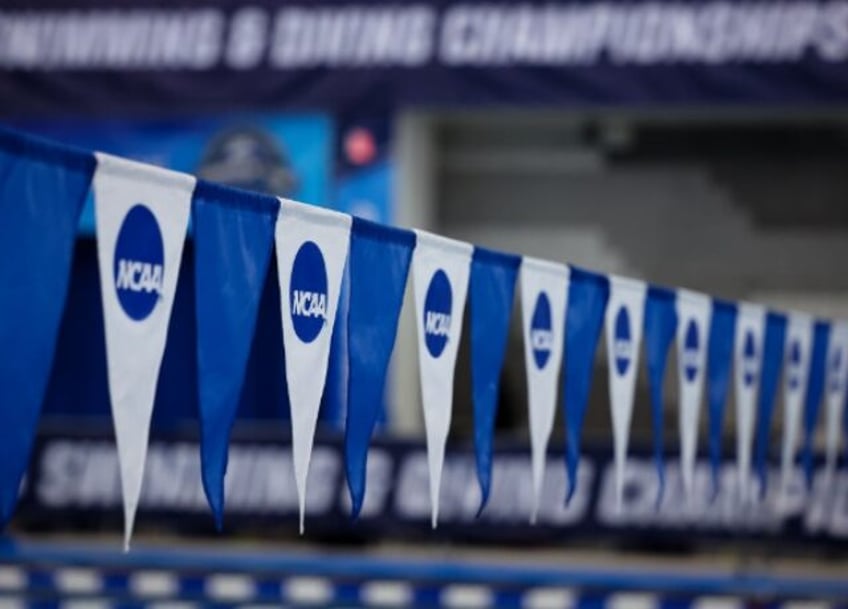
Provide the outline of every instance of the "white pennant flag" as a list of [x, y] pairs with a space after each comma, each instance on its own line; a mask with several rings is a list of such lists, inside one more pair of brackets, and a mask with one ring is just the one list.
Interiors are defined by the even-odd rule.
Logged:
[[610, 294], [605, 319], [608, 360], [610, 403], [612, 417], [616, 479], [615, 484], [617, 509], [621, 509], [623, 497], [624, 473], [626, 462], [640, 349], [643, 330], [646, 284], [641, 281], [614, 276], [610, 276]]
[[784, 372], [783, 376], [784, 392], [784, 407], [780, 481], [780, 502], [785, 503], [794, 466], [794, 462], [799, 438], [803, 405], [807, 387], [813, 338], [813, 319], [808, 315], [797, 313], [789, 314], [784, 353]]
[[417, 318], [420, 376], [429, 465], [432, 527], [437, 525], [439, 506], [439, 491], [446, 444], [451, 419], [455, 363], [462, 327], [463, 313], [467, 294], [471, 256], [474, 248], [469, 244], [438, 236], [424, 231], [416, 230], [417, 241], [412, 260], [413, 281]]
[[734, 344], [737, 452], [738, 482], [741, 502], [747, 503], [751, 496], [751, 487], [750, 483], [756, 407], [759, 390], [762, 358], [765, 312], [764, 308], [756, 305], [744, 303], [739, 305], [738, 318]]
[[679, 398], [679, 415], [681, 454], [681, 470], [684, 489], [687, 498], [691, 499], [694, 479], [695, 459], [697, 451], [697, 440], [706, 368], [706, 357], [712, 310], [711, 299], [705, 295], [685, 290], [677, 290], [676, 309], [678, 320], [676, 336], [678, 358]]
[[556, 396], [563, 350], [563, 333], [566, 316], [568, 296], [569, 268], [564, 265], [524, 256], [521, 266], [521, 289], [522, 325], [527, 381], [533, 486], [534, 492], [530, 522], [536, 522], [545, 470], [547, 448], [555, 417]]
[[129, 547], [143, 479], [151, 417], [177, 282], [195, 182], [195, 177], [97, 153], [97, 168], [93, 179], [98, 247], [98, 256], [105, 329], [108, 381], [120, 467], [125, 519], [125, 548]]
[[320, 405], [326, 380], [331, 338], [333, 331], [342, 279], [349, 248], [351, 220], [349, 215], [282, 199], [275, 233], [287, 385], [291, 412], [293, 463], [299, 504], [300, 532], [304, 530], [307, 477]]
[[848, 322], [835, 322], [831, 330], [827, 359], [826, 390], [826, 472], [827, 488], [829, 488], [834, 476], [841, 435], [843, 411], [845, 404], [848, 375]]

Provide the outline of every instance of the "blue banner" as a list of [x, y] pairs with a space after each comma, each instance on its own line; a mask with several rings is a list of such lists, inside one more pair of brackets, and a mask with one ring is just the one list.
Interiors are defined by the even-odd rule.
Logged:
[[194, 194], [192, 216], [195, 228], [195, 287], [199, 410], [201, 426], [201, 450], [203, 486], [218, 527], [222, 526], [224, 502], [224, 482], [230, 433], [240, 401], [261, 298], [268, 270], [279, 204], [277, 198], [250, 193], [199, 181]]
[[481, 491], [480, 512], [485, 507], [489, 496], [492, 466], [492, 448], [499, 393], [501, 371], [503, 366], [513, 305], [516, 278], [521, 259], [517, 256], [497, 252], [476, 246], [473, 254], [470, 279], [472, 398], [474, 413], [474, 435], [477, 475]]
[[664, 474], [665, 470], [663, 457], [664, 451], [664, 393], [663, 389], [669, 348], [675, 336], [678, 321], [675, 305], [675, 293], [665, 288], [650, 286], [648, 290], [644, 319], [645, 331], [645, 344], [649, 386], [651, 399], [654, 446], [654, 453], [659, 481], [657, 501], [661, 500], [664, 490], [665, 481]]
[[828, 322], [819, 321], [815, 322], [807, 389], [804, 404], [804, 425], [802, 449], [802, 462], [808, 487], [812, 485], [813, 477], [813, 445], [814, 435], [823, 394], [826, 374], [828, 346], [831, 326]]
[[722, 457], [722, 441], [725, 409], [731, 370], [737, 311], [736, 304], [714, 299], [712, 322], [710, 330], [707, 364], [708, 373], [707, 382], [707, 396], [709, 416], [709, 448], [714, 490], [718, 490], [718, 480]]
[[366, 465], [369, 443], [382, 408], [387, 368], [393, 347], [416, 234], [408, 231], [386, 227], [355, 217], [351, 229], [351, 239], [348, 262], [350, 271], [350, 298], [348, 324], [349, 383], [345, 440], [345, 464], [348, 488], [351, 496], [354, 516], [359, 514], [365, 495]]
[[595, 363], [595, 354], [610, 291], [609, 278], [571, 266], [567, 315], [566, 320], [563, 383], [564, 409], [566, 429], [566, 462], [568, 478], [567, 503], [572, 498], [576, 490], [578, 465], [580, 459], [582, 430]]
[[0, 461], [0, 526], [5, 525], [14, 509], [22, 476], [26, 470], [38, 419], [45, 397], [68, 288], [76, 227], [95, 165], [93, 154], [62, 148], [33, 138], [0, 131], [0, 261], [0, 344]]
[[784, 347], [787, 325], [787, 319], [785, 315], [770, 311], [767, 315], [764, 342], [760, 388], [758, 408], [754, 466], [760, 481], [760, 497], [765, 497], [767, 486], [767, 462], [769, 451], [769, 441], [774, 409], [775, 398], [784, 361]]

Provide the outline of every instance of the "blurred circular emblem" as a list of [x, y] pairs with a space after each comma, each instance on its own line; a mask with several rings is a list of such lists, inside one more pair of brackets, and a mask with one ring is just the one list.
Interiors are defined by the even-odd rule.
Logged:
[[427, 349], [433, 358], [438, 358], [443, 352], [449, 337], [451, 322], [452, 292], [450, 282], [444, 270], [440, 269], [433, 274], [425, 297], [423, 322], [424, 326], [425, 342]]
[[615, 365], [618, 375], [621, 376], [625, 374], [629, 367], [633, 350], [629, 317], [626, 307], [622, 306], [616, 315], [614, 326], [614, 339], [613, 344]]
[[294, 259], [291, 276], [290, 287], [291, 314], [293, 326], [296, 334], [305, 343], [310, 343], [316, 338], [323, 328], [327, 318], [327, 275], [323, 256], [319, 247], [313, 241], [306, 241], [299, 249]]
[[116, 241], [113, 260], [114, 281], [119, 303], [126, 314], [134, 320], [141, 321], [149, 316], [161, 297], [164, 271], [164, 249], [162, 236], [155, 217], [148, 207], [137, 203], [129, 210], [122, 223]]
[[540, 292], [537, 298], [531, 320], [530, 329], [530, 342], [535, 363], [538, 369], [542, 370], [547, 363], [551, 353], [553, 339], [552, 331], [551, 307], [548, 297], [544, 292]]

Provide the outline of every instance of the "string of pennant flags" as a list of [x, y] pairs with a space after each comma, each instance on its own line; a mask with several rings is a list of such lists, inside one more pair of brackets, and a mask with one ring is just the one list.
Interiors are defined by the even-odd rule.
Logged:
[[49, 376], [68, 284], [78, 215], [90, 189], [93, 193], [110, 396], [119, 459], [125, 516], [125, 543], [128, 547], [141, 489], [153, 405], [188, 225], [191, 219], [195, 252], [193, 273], [195, 281], [202, 484], [217, 524], [222, 525], [229, 436], [235, 419], [262, 292], [272, 253], [276, 252], [286, 376], [291, 407], [293, 463], [303, 531], [307, 475], [344, 275], [349, 272], [347, 315], [348, 402], [344, 444], [347, 481], [355, 516], [363, 505], [368, 446], [376, 425], [409, 274], [413, 285], [433, 525], [437, 526], [440, 479], [451, 420], [454, 368], [468, 299], [476, 466], [484, 509], [490, 491], [497, 398], [515, 292], [519, 291], [528, 393], [534, 521], [543, 487], [545, 459], [555, 417], [558, 383], [562, 377], [568, 499], [574, 494], [595, 351], [603, 330], [606, 341], [617, 499], [621, 506], [639, 357], [644, 342], [660, 489], [663, 475], [663, 383], [673, 342], [677, 353], [682, 484], [692, 494], [699, 422], [704, 400], [709, 417], [709, 450], [715, 480], [719, 470], [725, 405], [732, 384], [735, 400], [739, 498], [754, 502], [754, 474], [764, 490], [769, 437], [778, 388], [782, 387], [785, 421], [782, 441], [780, 490], [785, 493], [799, 446], [808, 482], [812, 479], [813, 440], [821, 404], [825, 403], [826, 475], [833, 476], [846, 415], [848, 364], [848, 323], [770, 310], [752, 303], [731, 303], [684, 289], [674, 290], [623, 277], [603, 275], [569, 265], [497, 252], [426, 232], [385, 226], [346, 214], [206, 182], [192, 176], [104, 154], [78, 150], [13, 132], [0, 130], [0, 342], [15, 346], [16, 357], [0, 361], [0, 520], [4, 525], [12, 515], [29, 457]]

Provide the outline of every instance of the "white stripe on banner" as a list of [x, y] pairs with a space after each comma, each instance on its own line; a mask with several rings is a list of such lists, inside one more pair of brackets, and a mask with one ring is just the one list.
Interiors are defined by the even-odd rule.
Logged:
[[275, 235], [280, 293], [286, 374], [291, 412], [293, 461], [299, 503], [300, 533], [304, 530], [306, 484], [320, 404], [325, 385], [331, 341], [344, 269], [349, 247], [351, 219], [348, 215], [282, 199]]
[[545, 471], [547, 448], [555, 417], [557, 389], [561, 365], [564, 341], [563, 332], [566, 318], [569, 269], [566, 265], [525, 257], [521, 264], [521, 290], [522, 326], [527, 384], [533, 487], [534, 492], [532, 504], [531, 522], [535, 523], [538, 511]]
[[746, 505], [752, 497], [750, 480], [757, 398], [760, 384], [765, 316], [765, 309], [757, 305], [740, 303], [734, 346], [735, 391], [736, 399], [736, 421], [738, 482], [739, 500]]
[[424, 231], [416, 230], [417, 242], [412, 261], [413, 281], [419, 344], [419, 366], [429, 466], [432, 524], [435, 529], [438, 520], [440, 483], [446, 444], [451, 418], [455, 364], [462, 326], [473, 247], [469, 244], [438, 236]]
[[103, 303], [109, 388], [120, 466], [125, 518], [125, 547], [128, 548], [141, 489], [148, 442], [150, 422], [179, 271], [195, 181], [195, 177], [125, 160], [96, 152], [98, 165], [93, 180], [101, 289]]
[[845, 405], [848, 374], [848, 323], [842, 321], [833, 323], [828, 351], [825, 394], [826, 398], [826, 463], [825, 474], [827, 483], [825, 488], [830, 488], [834, 478], [842, 430], [843, 412]]
[[605, 317], [611, 415], [613, 428], [615, 471], [616, 509], [620, 510], [622, 506], [625, 469], [633, 407], [634, 395], [644, 320], [644, 307], [647, 288], [645, 282], [616, 276], [610, 276], [610, 294]]
[[679, 427], [681, 451], [681, 469], [684, 491], [687, 499], [691, 500], [693, 486], [699, 422], [702, 405], [707, 351], [712, 309], [712, 301], [706, 295], [686, 290], [677, 290], [676, 307], [678, 320], [676, 342], [677, 342], [679, 391]]
[[808, 381], [813, 335], [813, 318], [805, 314], [793, 313], [789, 315], [784, 354], [784, 370], [783, 375], [784, 397], [783, 436], [782, 441], [779, 498], [780, 505], [785, 506], [792, 474], [794, 470], [794, 463], [799, 437], [803, 402]]

